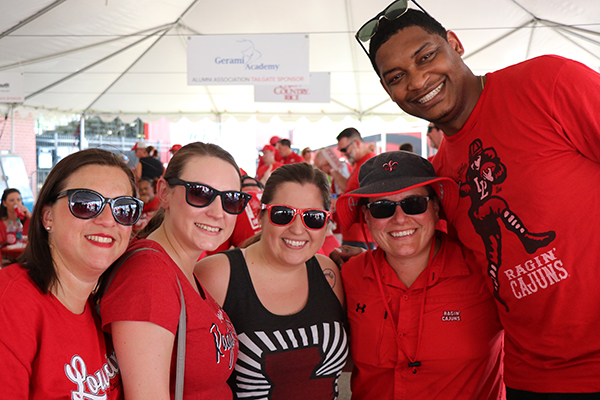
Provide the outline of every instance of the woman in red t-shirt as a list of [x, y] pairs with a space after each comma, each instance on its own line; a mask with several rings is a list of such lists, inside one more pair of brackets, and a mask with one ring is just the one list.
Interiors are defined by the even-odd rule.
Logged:
[[157, 195], [162, 207], [131, 244], [126, 254], [132, 253], [116, 272], [101, 300], [101, 313], [103, 328], [112, 335], [119, 364], [122, 371], [125, 396], [129, 400], [144, 399], [165, 400], [175, 397], [176, 367], [176, 342], [183, 295], [186, 311], [186, 345], [183, 399], [232, 399], [232, 393], [226, 382], [237, 360], [238, 345], [236, 333], [226, 314], [193, 276], [195, 263], [204, 251], [215, 249], [231, 235], [238, 214], [243, 212], [251, 196], [241, 191], [241, 177], [239, 169], [231, 155], [217, 145], [195, 142], [182, 147], [172, 158], [164, 175], [157, 183]]
[[17, 238], [8, 238], [8, 231], [7, 227], [11, 224], [15, 226], [19, 223], [22, 225], [22, 234], [27, 235], [29, 226], [29, 222], [31, 218], [31, 212], [23, 205], [21, 195], [18, 189], [10, 188], [6, 188], [3, 193], [0, 206], [0, 245], [3, 246], [14, 244]]

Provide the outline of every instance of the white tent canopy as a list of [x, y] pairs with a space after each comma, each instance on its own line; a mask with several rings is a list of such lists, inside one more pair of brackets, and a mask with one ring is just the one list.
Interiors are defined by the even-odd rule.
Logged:
[[[184, 116], [193, 121], [209, 116], [216, 122], [229, 115], [241, 120], [255, 115], [261, 121], [277, 116], [283, 120], [295, 120], [303, 116], [313, 121], [326, 116], [336, 121], [349, 116], [358, 119], [374, 116], [395, 120], [402, 111], [389, 100], [367, 58], [354, 39], [354, 31], [386, 6], [390, 0], [143, 0], [0, 0], [0, 72], [23, 72], [25, 77], [25, 103], [16, 106], [27, 113], [99, 115], [104, 119], [119, 117], [126, 122], [139, 117], [150, 122], [164, 116], [174, 121]], [[466, 50], [465, 61], [475, 73], [480, 74], [543, 54], [557, 54], [578, 60], [600, 71], [600, 0], [418, 0], [420, 4], [447, 28], [456, 31]], [[279, 34], [304, 33], [310, 37], [310, 70], [331, 72], [331, 103], [255, 103], [252, 86], [188, 86], [186, 76], [186, 38], [192, 34], [210, 35], [231, 34]]]

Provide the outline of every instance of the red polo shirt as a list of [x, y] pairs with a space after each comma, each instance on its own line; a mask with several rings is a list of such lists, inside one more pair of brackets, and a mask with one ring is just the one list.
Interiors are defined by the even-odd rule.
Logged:
[[[503, 332], [498, 319], [495, 303], [478, 268], [469, 268], [465, 262], [462, 247], [446, 236], [427, 273], [423, 272], [409, 289], [402, 283], [386, 260], [384, 252], [380, 249], [364, 253], [349, 260], [341, 269], [346, 298], [348, 318], [350, 326], [351, 352], [355, 364], [352, 374], [353, 400], [370, 399], [386, 400], [417, 399], [500, 399], [504, 392], [501, 372]], [[373, 267], [378, 268], [393, 319], [388, 317]], [[421, 340], [417, 361], [421, 363], [415, 374], [407, 365], [410, 361], [405, 352], [411, 357], [415, 357], [419, 335]], [[419, 322], [425, 286], [426, 288], [422, 328], [419, 333]], [[398, 324], [394, 331], [393, 320]]]

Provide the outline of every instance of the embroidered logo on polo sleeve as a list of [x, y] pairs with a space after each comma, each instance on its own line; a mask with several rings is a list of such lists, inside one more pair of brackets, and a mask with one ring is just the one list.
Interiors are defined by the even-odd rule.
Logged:
[[395, 169], [398, 164], [398, 163], [392, 160], [387, 163], [383, 164], [383, 167], [386, 171], [391, 172]]

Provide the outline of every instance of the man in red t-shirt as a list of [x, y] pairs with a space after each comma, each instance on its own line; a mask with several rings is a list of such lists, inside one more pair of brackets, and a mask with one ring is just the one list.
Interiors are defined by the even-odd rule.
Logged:
[[263, 154], [262, 158], [263, 164], [257, 168], [256, 179], [260, 181], [263, 184], [265, 184], [272, 172], [283, 164], [276, 161], [275, 156], [276, 149], [272, 145], [266, 144], [262, 150]]
[[290, 140], [286, 139], [280, 139], [276, 146], [278, 151], [282, 158], [281, 162], [284, 164], [290, 164], [298, 162], [303, 162], [305, 161], [303, 157], [296, 153], [291, 149], [291, 144]]
[[384, 88], [394, 102], [408, 114], [433, 122], [444, 131], [445, 138], [433, 161], [437, 175], [451, 178], [459, 184], [460, 196], [457, 209], [444, 211], [453, 214], [449, 221], [463, 244], [467, 261], [477, 263], [495, 297], [500, 320], [505, 330], [504, 378], [507, 388], [507, 399], [600, 399], [600, 341], [596, 339], [600, 330], [599, 248], [596, 229], [600, 221], [597, 209], [600, 187], [595, 184], [600, 176], [600, 74], [580, 63], [557, 56], [540, 56], [486, 75], [476, 76], [461, 59], [466, 50], [455, 33], [447, 30], [428, 14], [410, 8], [395, 20], [381, 18], [373, 33], [366, 24], [361, 36], [370, 38], [369, 55]]
[[[352, 164], [353, 168], [352, 172], [348, 178], [336, 177], [336, 184], [340, 185], [344, 190], [344, 194], [359, 188], [359, 176], [360, 168], [364, 162], [376, 155], [363, 140], [358, 130], [354, 128], [345, 128], [337, 137], [338, 144], [337, 147], [340, 152], [345, 155], [348, 161]], [[342, 228], [342, 244], [368, 249], [360, 224], [356, 223], [351, 226], [348, 230]], [[375, 244], [369, 232], [366, 232], [370, 248], [373, 249]]]

